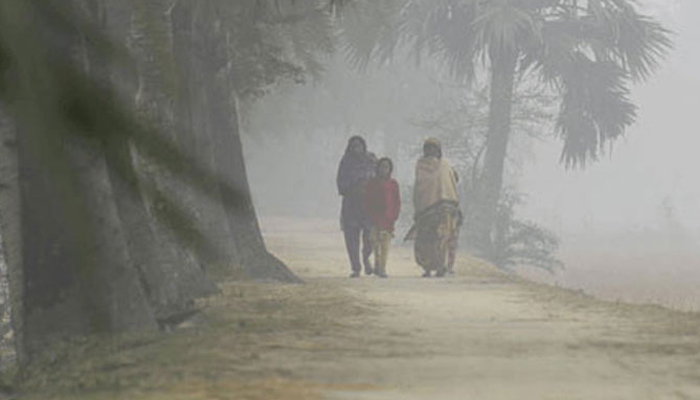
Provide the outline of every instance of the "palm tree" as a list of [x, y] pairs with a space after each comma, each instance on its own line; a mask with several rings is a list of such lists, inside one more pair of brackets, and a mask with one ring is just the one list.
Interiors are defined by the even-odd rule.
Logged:
[[561, 161], [568, 167], [583, 167], [603, 153], [606, 146], [624, 134], [625, 130], [636, 119], [636, 106], [629, 100], [630, 84], [647, 79], [671, 46], [670, 32], [653, 19], [638, 12], [634, 0], [390, 0], [379, 5], [355, 3], [365, 5], [344, 25], [349, 58], [360, 66], [372, 59], [389, 60], [400, 49], [408, 48], [418, 61], [426, 55], [440, 59], [454, 78], [470, 82], [481, 75], [487, 75], [490, 87], [488, 131], [482, 171], [478, 184], [478, 197], [472, 234], [475, 247], [488, 256], [491, 250], [492, 235], [510, 134], [514, 82], [518, 79], [531, 79], [559, 96], [560, 105], [556, 123], [556, 132], [563, 142]]

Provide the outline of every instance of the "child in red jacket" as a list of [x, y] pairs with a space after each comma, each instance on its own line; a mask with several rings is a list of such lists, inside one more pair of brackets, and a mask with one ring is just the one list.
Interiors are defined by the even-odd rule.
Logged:
[[393, 237], [394, 223], [398, 218], [400, 210], [400, 196], [398, 183], [390, 177], [393, 170], [393, 163], [389, 158], [385, 157], [377, 161], [376, 176], [368, 181], [366, 185], [365, 198], [366, 210], [372, 222], [373, 226], [370, 239], [375, 257], [375, 275], [386, 279], [386, 265], [390, 243]]

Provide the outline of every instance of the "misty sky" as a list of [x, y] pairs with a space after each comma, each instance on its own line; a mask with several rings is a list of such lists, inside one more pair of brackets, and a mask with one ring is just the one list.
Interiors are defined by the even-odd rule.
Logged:
[[700, 128], [700, 26], [697, 21], [700, 10], [700, 0], [641, 0], [645, 9], [652, 12], [676, 33], [675, 47], [662, 69], [647, 82], [633, 87], [633, 98], [639, 107], [637, 123], [628, 130], [625, 138], [616, 142], [612, 150], [597, 163], [590, 165], [584, 170], [566, 171], [557, 162], [561, 146], [561, 141], [551, 141], [537, 145], [534, 159], [528, 163], [522, 177], [521, 188], [529, 194], [529, 204], [521, 210], [524, 215], [560, 232], [571, 232], [607, 230], [662, 229], [665, 223], [663, 203], [673, 208], [687, 229], [700, 234]]

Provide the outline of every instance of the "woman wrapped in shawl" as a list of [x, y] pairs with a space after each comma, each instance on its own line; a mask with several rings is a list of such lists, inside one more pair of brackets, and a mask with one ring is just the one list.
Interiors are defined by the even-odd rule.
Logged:
[[424, 156], [417, 162], [415, 179], [413, 200], [415, 213], [414, 218], [414, 225], [406, 238], [415, 240], [414, 251], [416, 262], [425, 270], [423, 277], [430, 277], [432, 272], [436, 271], [436, 276], [444, 276], [446, 272], [451, 271], [455, 256], [458, 234], [462, 220], [457, 191], [457, 175], [449, 162], [442, 157], [442, 148], [440, 142], [436, 139], [430, 138], [424, 144]]
[[351, 277], [355, 278], [359, 276], [361, 270], [360, 257], [360, 238], [362, 238], [362, 261], [364, 265], [366, 274], [370, 275], [373, 271], [369, 260], [372, 250], [370, 242], [370, 233], [372, 226], [370, 218], [365, 208], [364, 195], [365, 185], [374, 175], [375, 170], [376, 158], [373, 154], [367, 151], [365, 140], [359, 136], [354, 136], [349, 139], [345, 153], [340, 163], [337, 176], [337, 185], [339, 193], [342, 197], [341, 220], [341, 228], [344, 233], [346, 246], [351, 265], [352, 272]]

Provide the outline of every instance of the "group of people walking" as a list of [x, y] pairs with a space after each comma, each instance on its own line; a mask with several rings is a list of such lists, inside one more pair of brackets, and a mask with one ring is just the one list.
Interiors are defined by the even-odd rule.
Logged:
[[[396, 180], [392, 178], [393, 161], [386, 157], [378, 159], [367, 148], [365, 140], [359, 136], [352, 136], [349, 141], [338, 170], [337, 183], [339, 193], [342, 197], [341, 224], [352, 271], [350, 277], [359, 278], [363, 268], [366, 275], [374, 275], [384, 278], [388, 277], [386, 268], [391, 240], [394, 236], [395, 225], [401, 209], [401, 202], [399, 186]], [[437, 139], [432, 138], [425, 141], [423, 148], [423, 156], [417, 161], [413, 195], [414, 223], [406, 236], [406, 240], [414, 240], [415, 261], [424, 269], [424, 277], [436, 276], [440, 277], [452, 271], [454, 265], [458, 235], [462, 220], [459, 204], [457, 186], [458, 176], [447, 160], [442, 157], [442, 147]], [[374, 252], [374, 263], [369, 259]]]

